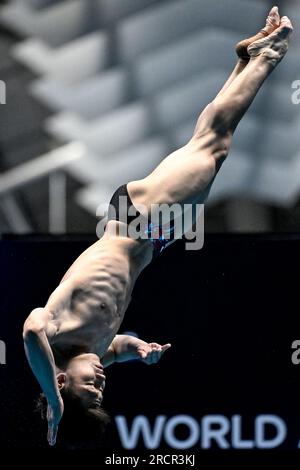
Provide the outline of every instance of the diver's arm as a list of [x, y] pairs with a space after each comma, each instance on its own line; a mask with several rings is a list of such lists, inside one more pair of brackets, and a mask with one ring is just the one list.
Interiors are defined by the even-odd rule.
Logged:
[[107, 352], [102, 359], [103, 366], [106, 367], [115, 362], [123, 362], [135, 359], [141, 359], [144, 363], [149, 364], [155, 363], [160, 359], [162, 355], [171, 345], [167, 344], [162, 346], [156, 343], [148, 343], [135, 337], [128, 335], [116, 335]]
[[47, 313], [44, 308], [37, 308], [31, 312], [24, 325], [23, 334], [25, 353], [31, 368], [43, 391], [48, 401], [55, 401], [60, 395], [56, 378], [56, 374], [54, 357], [46, 335], [45, 328], [47, 316]]
[[71, 286], [70, 281], [65, 281], [58, 286], [53, 292], [49, 298], [44, 308], [37, 308], [33, 310], [24, 323], [23, 334], [26, 355], [31, 368], [41, 387], [48, 401], [55, 401], [60, 396], [56, 376], [56, 370], [54, 357], [48, 339], [54, 337], [58, 329], [54, 326], [54, 322], [50, 321], [53, 316], [51, 312], [57, 312], [61, 311], [65, 308], [66, 302], [70, 298]]
[[45, 329], [47, 322], [48, 314], [45, 308], [38, 308], [31, 312], [24, 325], [23, 334], [25, 351], [29, 364], [44, 393], [48, 403], [47, 415], [48, 425], [48, 441], [50, 445], [54, 445], [56, 441], [58, 426], [62, 416], [64, 407], [62, 398], [59, 391], [56, 375], [55, 363], [52, 351], [48, 341]]

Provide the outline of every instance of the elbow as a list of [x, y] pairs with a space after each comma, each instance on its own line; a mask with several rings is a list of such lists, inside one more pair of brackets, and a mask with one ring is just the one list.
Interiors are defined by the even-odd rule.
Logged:
[[39, 334], [43, 331], [44, 331], [45, 325], [45, 320], [43, 315], [44, 311], [44, 308], [35, 308], [30, 314], [27, 318], [23, 326], [23, 337], [24, 341]]
[[31, 341], [34, 336], [35, 338], [38, 334], [38, 330], [36, 328], [28, 326], [29, 325], [24, 325], [23, 330], [23, 339], [24, 343], [27, 343]]

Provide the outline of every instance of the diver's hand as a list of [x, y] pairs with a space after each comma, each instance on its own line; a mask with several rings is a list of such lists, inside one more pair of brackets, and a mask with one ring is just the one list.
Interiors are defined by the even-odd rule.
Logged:
[[142, 361], [143, 362], [148, 365], [157, 363], [160, 359], [166, 350], [170, 348], [171, 344], [160, 345], [157, 343], [143, 343], [137, 347], [137, 353], [139, 357]]
[[50, 446], [54, 446], [56, 442], [57, 434], [58, 430], [58, 426], [63, 414], [64, 409], [64, 405], [61, 396], [60, 396], [53, 402], [48, 401], [47, 413], [48, 429], [47, 439]]

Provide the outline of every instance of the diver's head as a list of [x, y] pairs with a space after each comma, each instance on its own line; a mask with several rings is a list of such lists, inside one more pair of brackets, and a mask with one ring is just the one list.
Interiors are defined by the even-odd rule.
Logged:
[[[98, 448], [102, 440], [108, 424], [110, 420], [109, 416], [101, 406], [106, 379], [103, 371], [103, 367], [97, 355], [93, 354], [81, 354], [74, 357], [66, 363], [62, 369], [56, 376], [60, 393], [64, 403], [64, 411], [58, 434], [58, 443], [66, 448], [87, 448], [92, 443]], [[40, 413], [45, 420], [47, 416], [47, 400], [42, 393], [37, 403], [37, 409]]]

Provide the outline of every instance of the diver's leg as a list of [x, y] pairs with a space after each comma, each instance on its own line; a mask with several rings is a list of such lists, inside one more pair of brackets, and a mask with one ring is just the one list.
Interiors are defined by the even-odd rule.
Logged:
[[236, 127], [253, 101], [257, 93], [266, 79], [281, 60], [287, 51], [292, 25], [287, 17], [283, 17], [279, 28], [269, 36], [253, 43], [248, 48], [250, 58], [249, 63], [224, 92], [213, 100], [205, 109], [199, 117], [193, 137], [185, 146], [166, 157], [148, 177], [136, 182], [132, 182], [127, 185], [128, 191], [134, 205], [141, 204], [149, 210], [152, 204], [165, 204], [204, 202], [207, 196], [207, 191], [210, 187], [222, 163], [228, 154], [233, 134]]
[[222, 132], [222, 128], [225, 133], [234, 131], [237, 125], [253, 101], [257, 93], [266, 79], [282, 59], [286, 53], [288, 49], [289, 38], [292, 31], [292, 26], [290, 20], [286, 17], [282, 17], [280, 27], [267, 37], [259, 40], [251, 44], [248, 48], [248, 52], [250, 56], [250, 60], [247, 66], [239, 75], [227, 89], [224, 93], [217, 97], [211, 104], [211, 108], [206, 120], [202, 121], [204, 125], [201, 125], [201, 116], [196, 131], [201, 134], [206, 129], [209, 122], [214, 129], [218, 128]]
[[249, 60], [250, 58], [248, 51], [249, 45], [258, 40], [262, 39], [267, 36], [274, 32], [280, 25], [280, 20], [281, 20], [277, 6], [274, 6], [270, 11], [267, 17], [265, 26], [255, 35], [249, 38], [243, 40], [239, 42], [236, 46], [236, 53], [240, 58], [245, 60]]
[[276, 6], [272, 8], [267, 17], [265, 27], [259, 31], [256, 35], [241, 41], [237, 44], [235, 49], [239, 59], [233, 71], [221, 90], [217, 96], [221, 95], [231, 84], [235, 79], [244, 69], [247, 65], [249, 61], [250, 57], [247, 50], [248, 46], [254, 42], [267, 36], [273, 32], [279, 27], [280, 23], [280, 17], [278, 8]]

